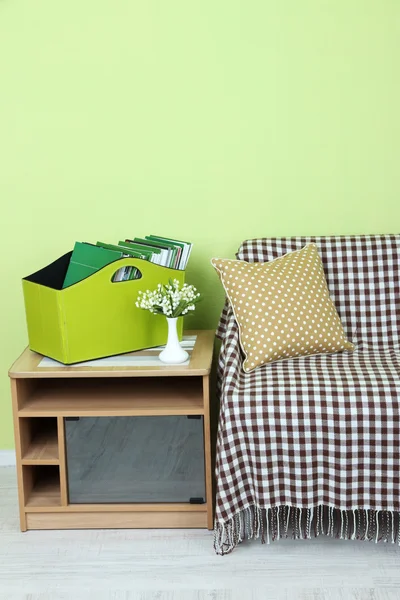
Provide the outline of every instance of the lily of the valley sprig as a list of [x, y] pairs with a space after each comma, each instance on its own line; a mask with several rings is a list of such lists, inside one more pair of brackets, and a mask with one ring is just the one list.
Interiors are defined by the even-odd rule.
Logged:
[[197, 304], [201, 299], [201, 295], [193, 285], [185, 284], [180, 288], [179, 281], [170, 279], [168, 285], [158, 284], [157, 288], [153, 291], [147, 290], [145, 292], [139, 291], [136, 306], [141, 309], [148, 310], [154, 314], [160, 314], [170, 318], [174, 318], [189, 314], [195, 310]]

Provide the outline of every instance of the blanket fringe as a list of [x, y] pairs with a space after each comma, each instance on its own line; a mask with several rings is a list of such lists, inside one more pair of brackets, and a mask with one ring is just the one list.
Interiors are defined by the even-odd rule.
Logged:
[[216, 522], [214, 532], [214, 547], [217, 554], [223, 555], [232, 551], [238, 544], [247, 539], [256, 539], [261, 538], [261, 543], [267, 543], [291, 536], [294, 539], [311, 539], [312, 530], [315, 537], [322, 535], [348, 540], [382, 541], [400, 544], [400, 513], [392, 511], [365, 509], [342, 510], [327, 506], [321, 505], [311, 508], [299, 508], [285, 505], [266, 509], [252, 506], [242, 510], [226, 522]]

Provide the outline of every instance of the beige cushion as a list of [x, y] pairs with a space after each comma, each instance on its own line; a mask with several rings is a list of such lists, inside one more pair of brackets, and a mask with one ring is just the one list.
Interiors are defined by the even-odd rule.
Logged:
[[330, 353], [354, 349], [354, 345], [347, 340], [341, 321], [329, 293], [321, 261], [316, 244], [311, 243], [299, 250], [287, 254], [268, 263], [249, 263], [244, 261], [225, 259], [212, 259], [212, 263], [218, 273], [232, 307], [239, 328], [241, 345], [245, 355], [243, 370], [248, 373], [257, 367], [274, 361], [313, 354]]

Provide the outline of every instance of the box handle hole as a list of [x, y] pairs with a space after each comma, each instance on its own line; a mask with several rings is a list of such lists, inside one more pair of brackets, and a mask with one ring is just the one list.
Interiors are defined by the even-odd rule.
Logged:
[[142, 278], [142, 273], [137, 267], [129, 266], [119, 268], [112, 276], [111, 279], [112, 283], [125, 283], [129, 281], [137, 280]]

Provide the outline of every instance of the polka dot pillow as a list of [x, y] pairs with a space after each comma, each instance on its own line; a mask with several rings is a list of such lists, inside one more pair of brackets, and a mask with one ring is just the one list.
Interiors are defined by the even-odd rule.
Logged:
[[347, 340], [340, 318], [330, 297], [321, 261], [316, 244], [311, 243], [299, 250], [287, 254], [268, 263], [249, 263], [244, 261], [224, 259], [212, 259], [212, 264], [218, 273], [232, 307], [239, 328], [241, 345], [245, 354], [244, 371], [249, 372], [260, 366], [274, 361], [296, 357], [324, 353], [333, 353], [345, 350], [354, 350], [354, 345]]

